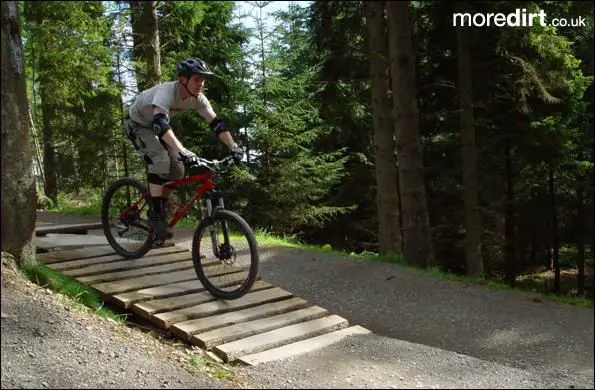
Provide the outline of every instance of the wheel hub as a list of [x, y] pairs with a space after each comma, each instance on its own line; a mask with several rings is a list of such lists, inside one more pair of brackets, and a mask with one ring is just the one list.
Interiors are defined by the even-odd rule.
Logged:
[[227, 244], [223, 244], [219, 245], [218, 252], [218, 258], [222, 261], [227, 264], [232, 264], [235, 262], [236, 254], [235, 250], [232, 245]]

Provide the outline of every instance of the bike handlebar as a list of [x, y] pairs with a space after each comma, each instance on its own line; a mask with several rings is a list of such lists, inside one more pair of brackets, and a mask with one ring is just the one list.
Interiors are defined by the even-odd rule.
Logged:
[[221, 165], [226, 164], [230, 165], [230, 162], [233, 162], [233, 158], [232, 156], [228, 156], [220, 160], [209, 160], [204, 158], [198, 157], [197, 157], [200, 164], [202, 164], [211, 167], [217, 167]]
[[200, 167], [205, 168], [212, 172], [217, 176], [225, 174], [228, 170], [235, 162], [231, 155], [219, 160], [210, 160], [197, 156], [198, 163], [196, 164], [187, 165], [187, 171], [190, 176], [196, 174], [191, 172], [197, 167], [200, 172]]

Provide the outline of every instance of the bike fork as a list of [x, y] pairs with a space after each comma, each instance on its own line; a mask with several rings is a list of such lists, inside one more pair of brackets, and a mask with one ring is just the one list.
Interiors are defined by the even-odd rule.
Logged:
[[[216, 228], [215, 224], [211, 224], [209, 228], [210, 238], [211, 236], [211, 242], [213, 253], [217, 258], [221, 259], [220, 249], [217, 240]], [[222, 220], [222, 224], [224, 239], [224, 244], [229, 247], [229, 236], [227, 222]], [[206, 198], [207, 214], [210, 218], [214, 216], [216, 210], [213, 209], [212, 201], [210, 197]], [[217, 202], [217, 209], [224, 209], [224, 205], [222, 197], [218, 197]]]

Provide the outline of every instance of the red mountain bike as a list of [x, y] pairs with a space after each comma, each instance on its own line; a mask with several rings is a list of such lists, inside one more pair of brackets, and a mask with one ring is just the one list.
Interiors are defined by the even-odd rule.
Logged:
[[[201, 219], [194, 233], [192, 243], [192, 258], [195, 271], [201, 283], [215, 297], [228, 300], [240, 298], [250, 290], [257, 277], [259, 258], [257, 243], [252, 230], [245, 220], [237, 214], [229, 210], [225, 210], [222, 196], [215, 189], [215, 182], [233, 166], [233, 159], [229, 157], [219, 161], [210, 161], [199, 157], [199, 164], [188, 169], [190, 175], [181, 179], [165, 183], [164, 186], [172, 189], [168, 217], [168, 226], [172, 228], [187, 215], [199, 198], [203, 206]], [[101, 218], [105, 235], [112, 248], [124, 258], [141, 258], [154, 246], [162, 246], [165, 242], [156, 238], [148, 222], [148, 212], [151, 201], [150, 193], [140, 181], [131, 177], [124, 177], [111, 184], [104, 195]], [[183, 197], [186, 192], [180, 191], [189, 185], [194, 185], [197, 189], [188, 201]], [[180, 202], [174, 201], [174, 194], [178, 195]]]

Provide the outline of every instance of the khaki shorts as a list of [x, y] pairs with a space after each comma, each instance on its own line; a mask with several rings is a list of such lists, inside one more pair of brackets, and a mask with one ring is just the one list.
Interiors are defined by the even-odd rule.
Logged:
[[152, 129], [141, 125], [126, 116], [124, 123], [124, 132], [127, 137], [132, 143], [135, 149], [148, 165], [148, 170], [149, 174], [154, 174], [163, 180], [175, 180], [184, 177], [184, 166], [176, 152], [171, 149], [161, 140], [155, 135]]

